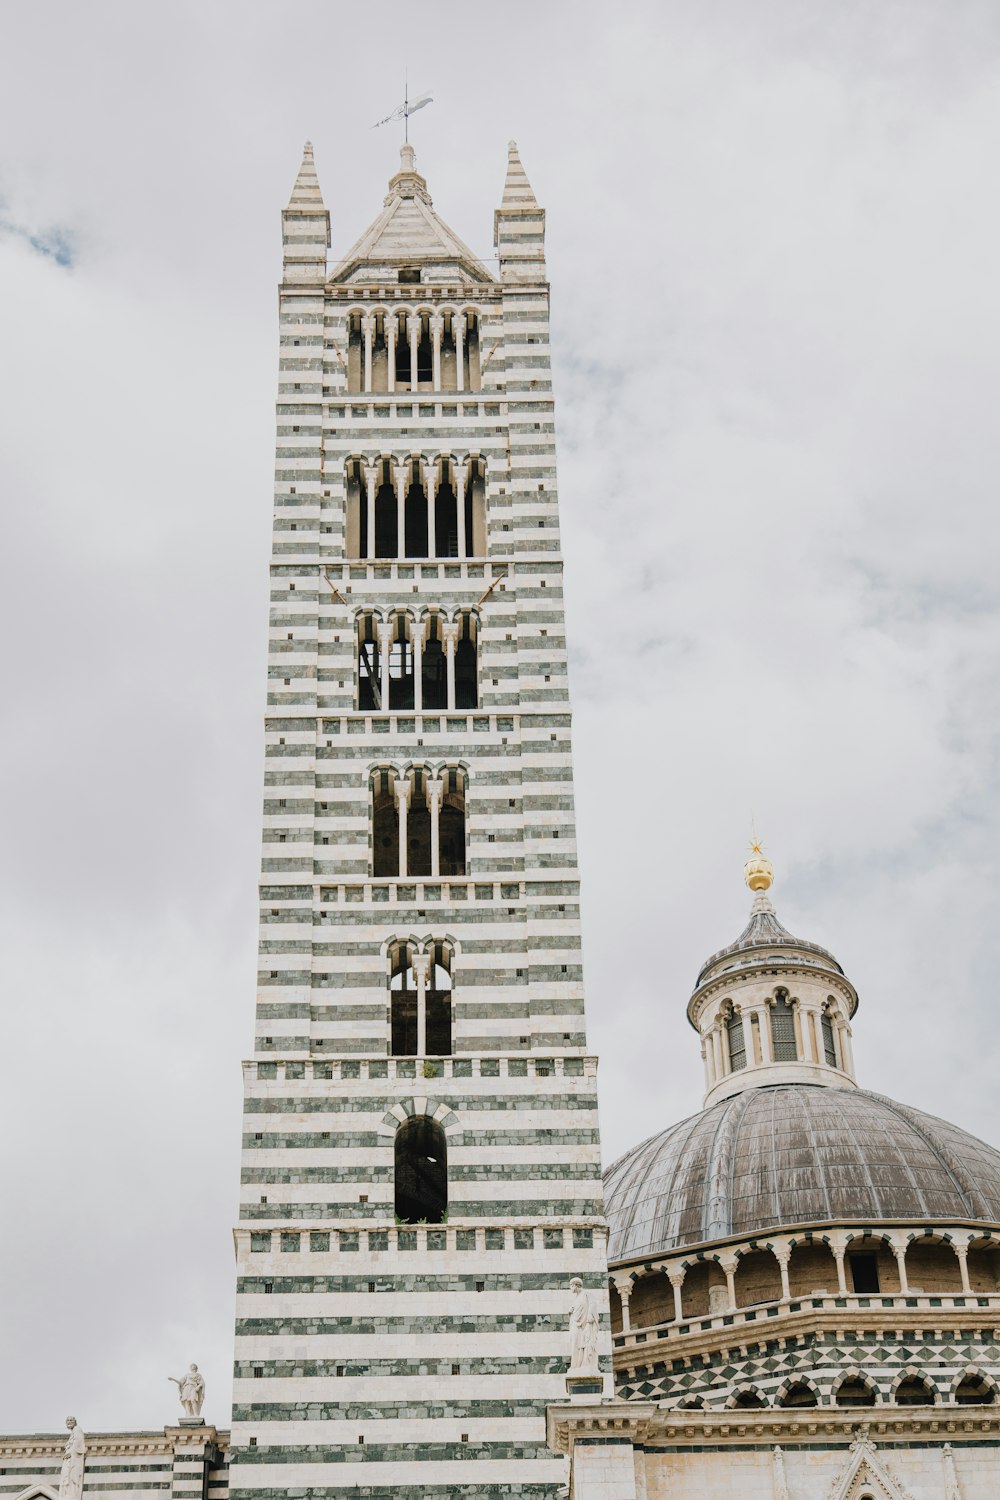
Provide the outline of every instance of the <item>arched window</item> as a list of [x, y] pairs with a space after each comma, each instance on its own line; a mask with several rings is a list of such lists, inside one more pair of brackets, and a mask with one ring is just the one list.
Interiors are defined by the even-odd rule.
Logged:
[[898, 1405], [921, 1406], [934, 1404], [934, 1392], [929, 1383], [919, 1376], [910, 1376], [903, 1380], [896, 1389], [895, 1400]]
[[969, 1373], [962, 1380], [958, 1386], [955, 1395], [956, 1404], [969, 1405], [993, 1404], [995, 1400], [995, 1393], [993, 1388], [979, 1373]]
[[484, 459], [474, 456], [470, 461], [467, 485], [467, 524], [466, 528], [467, 552], [469, 556], [482, 557], [486, 555], [487, 549], [486, 524], [486, 467]]
[[418, 1055], [417, 1020], [417, 988], [413, 971], [411, 952], [405, 943], [396, 944], [390, 954], [390, 1055], [408, 1057]]
[[837, 1392], [836, 1401], [837, 1406], [852, 1407], [870, 1407], [875, 1405], [875, 1394], [871, 1386], [862, 1377], [848, 1377], [841, 1384]]
[[440, 861], [440, 875], [445, 876], [460, 876], [466, 874], [465, 777], [463, 771], [451, 768], [443, 773], [444, 788], [439, 821]]
[[425, 769], [417, 767], [411, 772], [409, 780], [411, 788], [407, 821], [407, 875], [419, 877], [432, 875], [431, 807], [427, 792], [427, 779]]
[[764, 1408], [766, 1403], [758, 1392], [752, 1389], [746, 1389], [738, 1393], [733, 1404], [734, 1408], [746, 1410]]
[[803, 1382], [798, 1382], [789, 1387], [782, 1397], [779, 1405], [784, 1408], [809, 1408], [816, 1407], [818, 1403], [815, 1391], [807, 1384]]
[[414, 664], [412, 642], [408, 617], [400, 611], [392, 619], [392, 642], [389, 654], [388, 672], [389, 680], [389, 699], [388, 708], [392, 711], [412, 709], [414, 705]]
[[452, 1052], [452, 953], [447, 943], [435, 941], [429, 947], [426, 998], [426, 1033], [423, 1053], [428, 1056], [450, 1056]]
[[394, 774], [388, 769], [379, 769], [372, 776], [372, 829], [373, 873], [374, 877], [392, 877], [399, 875], [399, 819], [394, 787]]
[[447, 1169], [447, 1145], [444, 1129], [427, 1115], [417, 1115], [402, 1123], [397, 1130], [395, 1140], [395, 1213], [400, 1222], [436, 1224], [444, 1222], [447, 1216], [448, 1194]]
[[443, 644], [442, 617], [436, 612], [427, 616], [421, 665], [422, 685], [422, 706], [425, 711], [447, 710], [447, 666]]
[[397, 556], [398, 538], [397, 511], [397, 494], [391, 464], [388, 460], [380, 460], [375, 496], [375, 556], [379, 558], [393, 558]]
[[381, 694], [381, 668], [378, 638], [378, 619], [374, 614], [367, 612], [357, 618], [357, 697], [358, 709], [362, 711], [378, 711], [382, 709]]
[[421, 460], [417, 459], [409, 463], [405, 495], [404, 532], [405, 540], [405, 554], [407, 558], [429, 558], [427, 495], [424, 485]]
[[458, 636], [455, 653], [455, 709], [474, 709], [478, 707], [477, 626], [476, 617], [468, 610], [460, 612], [458, 623]]
[[828, 1009], [824, 1009], [821, 1014], [821, 1029], [825, 1062], [832, 1067], [838, 1067], [838, 1062], [832, 1017]]
[[743, 1021], [741, 1015], [734, 1012], [727, 1017], [726, 1024], [731, 1071], [737, 1071], [746, 1068], [746, 1047]]
[[458, 534], [457, 501], [452, 460], [446, 459], [442, 462], [440, 477], [435, 498], [435, 539], [434, 556], [440, 558], [454, 557], [458, 555]]
[[770, 1008], [771, 1014], [771, 1031], [773, 1058], [776, 1062], [797, 1060], [798, 1054], [796, 1041], [793, 1009], [790, 1003], [786, 991], [778, 990], [774, 1001]]

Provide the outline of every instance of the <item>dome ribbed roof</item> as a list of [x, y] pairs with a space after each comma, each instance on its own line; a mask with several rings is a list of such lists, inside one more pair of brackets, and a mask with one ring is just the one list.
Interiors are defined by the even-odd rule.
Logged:
[[754, 956], [762, 951], [778, 950], [776, 956], [782, 959], [790, 956], [787, 950], [793, 949], [797, 955], [810, 955], [820, 960], [820, 967], [829, 968], [840, 974], [844, 972], [834, 957], [820, 945], [794, 937], [781, 923], [769, 898], [762, 892], [756, 896], [747, 925], [735, 941], [710, 956], [702, 966], [696, 982], [696, 988], [711, 969], [728, 956]]
[[681, 1247], [731, 1237], [750, 1238], [763, 1231], [801, 1223], [968, 1219], [1000, 1225], [1000, 1153], [954, 1125], [868, 1091], [795, 1084], [749, 1089], [675, 1125], [634, 1148], [604, 1173], [606, 1208], [610, 1229], [609, 1258], [613, 1261], [669, 1252]]

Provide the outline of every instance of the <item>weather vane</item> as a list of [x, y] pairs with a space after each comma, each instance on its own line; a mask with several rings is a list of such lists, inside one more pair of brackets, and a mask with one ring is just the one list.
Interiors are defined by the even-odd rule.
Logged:
[[425, 93], [410, 102], [408, 91], [408, 73], [404, 81], [404, 101], [385, 117], [376, 123], [372, 128], [378, 128], [383, 125], [400, 119], [404, 119], [404, 143], [408, 145], [408, 122], [411, 115], [433, 102], [431, 93]]

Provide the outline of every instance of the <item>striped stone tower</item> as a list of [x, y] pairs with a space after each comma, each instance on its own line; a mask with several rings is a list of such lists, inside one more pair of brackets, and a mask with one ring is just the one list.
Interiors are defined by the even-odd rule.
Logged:
[[438, 217], [408, 145], [378, 218], [329, 273], [329, 223], [308, 145], [285, 216], [267, 709], [259, 980], [254, 1055], [246, 1064], [231, 1485], [234, 1496], [552, 1496], [563, 1482], [562, 1460], [545, 1445], [545, 1406], [565, 1399], [578, 1276], [599, 1316], [600, 1372], [577, 1379], [580, 1394], [611, 1394], [595, 1062], [586, 1052], [543, 218], [512, 142], [502, 203], [495, 216], [496, 271], [489, 270]]

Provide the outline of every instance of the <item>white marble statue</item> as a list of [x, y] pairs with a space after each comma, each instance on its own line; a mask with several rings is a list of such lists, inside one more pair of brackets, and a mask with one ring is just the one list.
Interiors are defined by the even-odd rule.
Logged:
[[571, 1346], [570, 1373], [583, 1374], [595, 1374], [599, 1373], [598, 1352], [599, 1313], [593, 1297], [584, 1289], [582, 1280], [576, 1276], [570, 1283], [570, 1288], [574, 1295], [574, 1300], [570, 1314]]
[[83, 1488], [86, 1446], [85, 1435], [74, 1417], [70, 1416], [65, 1420], [68, 1431], [61, 1468], [58, 1492], [61, 1500], [81, 1500]]
[[181, 1377], [167, 1377], [178, 1386], [181, 1404], [187, 1417], [192, 1418], [200, 1417], [205, 1394], [205, 1382], [196, 1364], [192, 1363], [188, 1371]]

